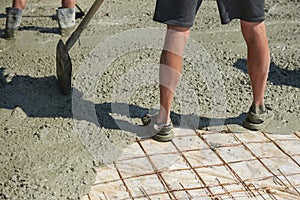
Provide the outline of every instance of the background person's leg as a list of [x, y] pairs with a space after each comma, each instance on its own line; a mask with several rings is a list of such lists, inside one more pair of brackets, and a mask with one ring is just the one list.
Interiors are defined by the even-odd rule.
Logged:
[[23, 10], [24, 9], [25, 9], [27, 2], [27, 0], [13, 0], [12, 7], [14, 8], [18, 8]]
[[75, 8], [76, 4], [76, 1], [74, 0], [62, 0], [61, 3], [61, 7], [64, 8]]

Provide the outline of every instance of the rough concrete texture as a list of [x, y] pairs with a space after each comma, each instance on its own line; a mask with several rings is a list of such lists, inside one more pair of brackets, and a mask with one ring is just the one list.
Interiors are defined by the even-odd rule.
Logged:
[[[95, 92], [92, 98], [83, 96], [79, 98], [94, 109], [97, 121], [73, 115], [72, 96], [63, 96], [57, 86], [55, 75], [55, 48], [60, 37], [57, 23], [53, 18], [56, 8], [60, 6], [60, 2], [54, 0], [43, 2], [33, 0], [28, 3], [16, 41], [7, 41], [0, 37], [0, 156], [0, 199], [78, 199], [87, 192], [94, 179], [93, 165], [110, 163], [118, 157], [123, 147], [132, 142], [139, 133], [131, 128], [125, 129], [126, 124], [140, 124], [138, 118], [149, 109], [159, 104], [158, 84], [142, 85], [124, 102], [130, 109], [130, 116], [110, 111], [113, 105], [118, 109], [118, 104], [113, 104], [123, 94], [114, 95], [115, 87], [120, 85], [120, 79], [128, 72], [136, 67], [150, 63], [158, 63], [160, 50], [147, 48], [129, 52], [116, 58], [102, 73], [93, 77], [98, 81], [93, 89]], [[270, 104], [275, 114], [274, 119], [265, 131], [273, 133], [287, 134], [300, 130], [299, 116], [300, 58], [300, 27], [299, 2], [292, 0], [271, 0], [266, 2], [267, 27], [271, 53], [271, 65], [266, 94], [266, 102]], [[240, 125], [252, 101], [251, 89], [246, 66], [246, 47], [242, 38], [238, 21], [234, 21], [224, 27], [220, 22], [215, 1], [203, 1], [191, 34], [191, 40], [203, 46], [219, 71], [226, 91], [222, 96], [226, 99], [225, 114], [227, 127], [235, 131], [243, 130]], [[145, 1], [127, 0], [125, 1], [105, 1], [87, 29], [81, 34], [80, 45], [76, 43], [70, 52], [73, 64], [73, 82], [82, 81], [78, 77], [82, 76], [81, 64], [89, 57], [89, 53], [99, 44], [114, 35], [130, 29], [152, 27], [165, 28], [152, 20], [155, 1]], [[207, 127], [212, 118], [225, 118], [212, 112], [213, 106], [206, 76], [191, 69], [202, 65], [186, 55], [184, 62], [183, 82], [186, 81], [191, 91], [181, 88], [176, 95], [173, 110], [173, 119], [177, 125], [181, 117], [201, 119], [197, 128]], [[12, 5], [9, 0], [0, 1], [0, 35], [5, 25], [5, 7]], [[78, 0], [78, 5], [87, 11], [93, 0]], [[186, 106], [191, 99], [199, 105], [196, 110], [191, 110]], [[145, 80], [150, 74], [145, 73], [140, 79]], [[187, 102], [181, 100], [182, 95], [186, 97]], [[88, 82], [82, 86], [89, 88]], [[80, 92], [80, 88], [73, 87]]]

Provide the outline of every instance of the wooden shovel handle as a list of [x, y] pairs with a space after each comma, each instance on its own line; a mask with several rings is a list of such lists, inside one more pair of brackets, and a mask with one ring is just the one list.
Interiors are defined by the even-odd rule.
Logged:
[[103, 2], [105, 0], [95, 0], [95, 1], [89, 10], [86, 15], [80, 23], [79, 25], [76, 29], [71, 35], [68, 39], [66, 43], [67, 50], [69, 51], [80, 36], [82, 32], [87, 26], [90, 21], [91, 20], [98, 9]]

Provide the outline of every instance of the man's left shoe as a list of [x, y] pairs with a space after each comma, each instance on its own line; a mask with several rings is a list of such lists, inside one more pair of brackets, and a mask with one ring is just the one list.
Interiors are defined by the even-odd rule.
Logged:
[[252, 104], [249, 110], [246, 118], [244, 122], [243, 121], [243, 126], [248, 129], [253, 130], [260, 130], [264, 128], [272, 119], [273, 118], [273, 114], [269, 108], [268, 108], [264, 105], [258, 106], [253, 103]]
[[18, 8], [7, 7], [6, 10], [6, 24], [4, 32], [4, 38], [7, 39], [14, 39], [15, 37], [21, 22], [22, 17], [23, 13], [23, 10]]

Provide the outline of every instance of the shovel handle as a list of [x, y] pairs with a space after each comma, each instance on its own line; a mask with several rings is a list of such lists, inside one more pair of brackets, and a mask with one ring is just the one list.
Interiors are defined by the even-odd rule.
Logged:
[[69, 51], [75, 43], [80, 36], [82, 32], [87, 26], [90, 21], [91, 20], [98, 9], [103, 2], [105, 0], [95, 0], [95, 1], [89, 10], [86, 15], [80, 23], [78, 27], [76, 29], [71, 35], [68, 39], [66, 43], [67, 50]]

